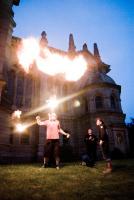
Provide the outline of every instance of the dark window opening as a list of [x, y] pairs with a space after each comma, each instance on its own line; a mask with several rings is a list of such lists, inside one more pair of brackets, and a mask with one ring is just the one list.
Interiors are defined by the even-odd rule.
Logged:
[[29, 134], [22, 134], [21, 137], [20, 143], [23, 144], [29, 145], [27, 144], [29, 144], [29, 140], [30, 140]]
[[14, 138], [14, 134], [12, 132], [9, 136], [9, 143], [12, 144], [13, 144]]
[[111, 103], [111, 108], [114, 109], [116, 108], [116, 104], [115, 99], [112, 95], [110, 99]]
[[96, 108], [97, 109], [103, 108], [103, 104], [102, 97], [100, 96], [96, 96], [95, 100]]

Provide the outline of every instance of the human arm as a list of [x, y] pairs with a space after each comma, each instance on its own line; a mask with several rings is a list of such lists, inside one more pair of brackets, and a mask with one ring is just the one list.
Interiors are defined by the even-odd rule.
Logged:
[[87, 143], [88, 143], [89, 139], [89, 135], [87, 133], [84, 138], [84, 142]]
[[36, 120], [38, 125], [45, 125], [45, 121], [41, 121], [40, 116], [36, 116]]
[[103, 140], [99, 140], [99, 144], [102, 145], [104, 141]]
[[65, 135], [68, 139], [70, 136], [70, 134], [65, 132], [60, 128], [59, 131], [62, 135]]

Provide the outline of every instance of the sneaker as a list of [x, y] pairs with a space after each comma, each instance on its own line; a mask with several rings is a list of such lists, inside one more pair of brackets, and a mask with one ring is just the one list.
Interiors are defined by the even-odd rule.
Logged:
[[81, 165], [84, 166], [86, 166], [86, 162], [82, 161]]
[[108, 174], [112, 172], [112, 168], [108, 168], [104, 170], [103, 173], [104, 174]]
[[42, 168], [46, 168], [47, 167], [45, 163], [44, 165], [43, 163]]
[[56, 169], [59, 170], [61, 168], [58, 166], [56, 166]]

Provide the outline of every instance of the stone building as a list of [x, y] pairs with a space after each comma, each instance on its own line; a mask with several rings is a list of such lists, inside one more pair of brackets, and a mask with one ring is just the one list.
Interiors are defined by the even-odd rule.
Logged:
[[[32, 73], [26, 74], [19, 65], [16, 54], [16, 50], [20, 44], [21, 40], [22, 39], [12, 36], [13, 27], [16, 25], [13, 19], [14, 14], [12, 10], [12, 5], [19, 5], [19, 0], [9, 0], [7, 1], [1, 0], [0, 7], [1, 12], [0, 13], [0, 95], [1, 99], [0, 108], [0, 162], [9, 162], [32, 161], [41, 160], [43, 156], [45, 133], [45, 127], [38, 127], [35, 123], [35, 115], [40, 114], [43, 119], [47, 117], [48, 110], [42, 109], [46, 100], [53, 95], [55, 95], [66, 100], [61, 103], [56, 110], [63, 129], [71, 133], [71, 139], [66, 142], [61, 136], [61, 144], [63, 151], [63, 159], [69, 151], [77, 159], [85, 149], [83, 138], [90, 126], [97, 135], [95, 120], [98, 117], [102, 118], [107, 125], [110, 142], [111, 151], [117, 148], [125, 154], [127, 153], [129, 145], [128, 142], [127, 130], [125, 124], [125, 115], [122, 110], [121, 105], [120, 92], [121, 94], [121, 86], [116, 84], [114, 80], [106, 74], [110, 71], [110, 66], [102, 61], [99, 52], [96, 42], [94, 45], [94, 53], [90, 52], [86, 44], [84, 44], [82, 50], [78, 51], [76, 49], [72, 33], [70, 34], [68, 51], [63, 51], [49, 46], [45, 31], [42, 31], [40, 43], [47, 46], [51, 52], [57, 52], [62, 55], [67, 55], [71, 58], [78, 55], [83, 55], [88, 64], [88, 68], [83, 76], [76, 82], [69, 82], [59, 76], [49, 76], [38, 71], [35, 64], [32, 67]], [[17, 109], [22, 110], [24, 116], [23, 120], [29, 122], [33, 121], [33, 125], [28, 128], [27, 131], [22, 134], [15, 132], [11, 119], [11, 113]]]

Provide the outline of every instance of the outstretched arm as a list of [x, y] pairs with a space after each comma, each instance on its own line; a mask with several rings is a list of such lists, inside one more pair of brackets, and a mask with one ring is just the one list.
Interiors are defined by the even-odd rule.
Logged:
[[42, 120], [41, 122], [40, 116], [36, 116], [36, 120], [38, 125], [45, 125], [45, 124]]
[[70, 134], [65, 132], [60, 128], [59, 132], [64, 135], [68, 138], [70, 137]]

